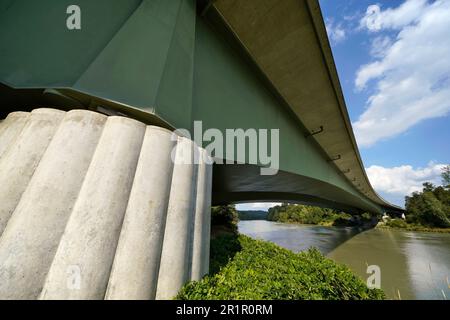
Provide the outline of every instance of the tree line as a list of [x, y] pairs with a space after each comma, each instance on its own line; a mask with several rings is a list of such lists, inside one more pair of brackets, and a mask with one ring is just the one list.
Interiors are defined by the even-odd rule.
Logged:
[[436, 186], [429, 182], [424, 182], [422, 191], [412, 193], [412, 196], [405, 196], [406, 220], [407, 223], [421, 225], [429, 227], [446, 228], [450, 228], [450, 165], [448, 165], [443, 168], [441, 176], [442, 178], [442, 186]]
[[[415, 192], [410, 195], [405, 197], [405, 213], [406, 221], [399, 219], [393, 219], [387, 222], [387, 226], [402, 228], [414, 227], [441, 228], [450, 228], [450, 165], [446, 165], [442, 171], [442, 186], [436, 186], [429, 182], [424, 182], [422, 191]], [[326, 208], [296, 204], [284, 203], [268, 209], [267, 220], [288, 223], [315, 224], [333, 226], [359, 226], [373, 223], [374, 216], [368, 213], [364, 213], [360, 215], [352, 215], [344, 212]], [[236, 230], [237, 223], [239, 219], [238, 213], [234, 205], [212, 207], [212, 225], [224, 225], [231, 230]], [[251, 215], [241, 212], [240, 215], [249, 220]]]

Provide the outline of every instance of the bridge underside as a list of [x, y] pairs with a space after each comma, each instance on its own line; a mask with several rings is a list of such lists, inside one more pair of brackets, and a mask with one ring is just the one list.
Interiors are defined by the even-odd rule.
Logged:
[[327, 184], [322, 181], [305, 176], [301, 176], [287, 172], [279, 171], [276, 175], [261, 176], [259, 167], [253, 165], [236, 164], [232, 165], [214, 165], [212, 202], [217, 205], [222, 204], [227, 204], [231, 202], [272, 202], [283, 201], [331, 208], [356, 214], [364, 212], [371, 211], [371, 206], [362, 207], [359, 198], [331, 184]]
[[[260, 172], [261, 166], [249, 164], [215, 164], [213, 168], [212, 205], [220, 205], [241, 202], [268, 202], [285, 201], [331, 208], [356, 214], [364, 212], [379, 212], [369, 203], [362, 202], [360, 197], [345, 190], [331, 183], [305, 175], [301, 175], [287, 171], [281, 170], [275, 175], [262, 176]], [[72, 106], [66, 102], [66, 97], [60, 97], [50, 93], [44, 93], [41, 89], [29, 90], [16, 90], [0, 85], [1, 101], [6, 105], [1, 110], [5, 117], [8, 111], [15, 110], [31, 111], [33, 108], [22, 107], [26, 105], [36, 107], [55, 106], [66, 105], [60, 109], [67, 110], [83, 108], [79, 105]], [[143, 120], [150, 124], [168, 128], [171, 127], [153, 115], [137, 112], [122, 106], [106, 109], [113, 115], [124, 115]]]
[[[375, 213], [399, 209], [385, 202], [376, 195], [367, 179], [354, 140], [327, 41], [317, 2], [312, 0], [287, 0], [280, 3], [275, 0], [255, 0], [213, 1], [178, 0], [76, 1], [83, 11], [82, 30], [68, 31], [63, 23], [65, 11], [72, 1], [40, 1], [39, 5], [23, 0], [0, 0], [0, 34], [2, 58], [0, 62], [0, 100], [2, 117], [14, 110], [28, 111], [37, 107], [54, 107], [66, 110], [82, 108], [112, 115], [121, 115], [170, 129], [185, 128], [193, 132], [193, 121], [201, 120], [204, 130], [215, 128], [222, 132], [229, 128], [280, 129], [280, 172], [274, 176], [260, 176], [255, 165], [216, 165], [214, 171], [213, 200], [215, 204], [235, 201], [268, 200], [287, 200], [326, 206], [353, 212], [369, 211]], [[322, 127], [324, 132], [313, 137], [305, 137]]]
[[[383, 200], [372, 189], [364, 171], [344, 103], [317, 0], [170, 0], [41, 0], [0, 0], [0, 298], [85, 299], [124, 298], [122, 294], [138, 299], [171, 298], [186, 281], [199, 279], [208, 269], [210, 204], [223, 204], [248, 201], [287, 201], [330, 207], [352, 213], [402, 211]], [[203, 130], [213, 129], [225, 136], [227, 129], [279, 130], [279, 172], [274, 175], [261, 175], [261, 158], [253, 162], [231, 155], [209, 154], [219, 162], [211, 165], [176, 165], [169, 158], [171, 148], [170, 131], [183, 127], [195, 137], [194, 121], [201, 121]], [[82, 9], [82, 30], [71, 31], [65, 27], [66, 9], [75, 2]], [[86, 286], [74, 291], [67, 287], [67, 272], [80, 273]], [[208, 150], [208, 140], [197, 147], [184, 137], [177, 137], [177, 149]], [[31, 111], [39, 107], [52, 108], [30, 113], [10, 113], [14, 111]], [[243, 164], [219, 164], [221, 159]]]

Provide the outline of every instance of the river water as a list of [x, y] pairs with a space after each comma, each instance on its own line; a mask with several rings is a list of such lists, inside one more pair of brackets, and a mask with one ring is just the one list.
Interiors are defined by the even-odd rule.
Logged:
[[367, 272], [368, 266], [375, 265], [380, 269], [381, 287], [390, 299], [450, 299], [450, 234], [429, 233], [374, 229], [365, 231], [356, 228], [344, 227], [328, 227], [287, 224], [255, 220], [257, 221], [239, 221], [239, 231], [251, 237], [273, 242], [292, 251], [297, 252], [315, 247], [328, 257], [340, 263], [344, 263], [364, 280], [371, 276]]

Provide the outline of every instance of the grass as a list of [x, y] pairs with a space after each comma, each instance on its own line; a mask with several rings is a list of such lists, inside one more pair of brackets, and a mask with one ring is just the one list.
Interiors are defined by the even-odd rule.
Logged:
[[219, 236], [211, 241], [211, 273], [198, 282], [191, 282], [184, 286], [176, 298], [184, 300], [211, 299], [238, 300], [242, 299], [255, 300], [272, 299], [276, 300], [305, 299], [349, 300], [358, 299], [385, 299], [384, 293], [377, 289], [369, 289], [363, 281], [355, 275], [345, 266], [326, 258], [317, 249], [311, 249], [297, 254], [269, 242], [255, 240], [243, 235], [232, 235], [228, 234]]

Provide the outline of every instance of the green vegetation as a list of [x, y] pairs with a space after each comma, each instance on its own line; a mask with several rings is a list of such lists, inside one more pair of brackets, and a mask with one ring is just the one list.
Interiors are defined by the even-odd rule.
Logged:
[[211, 273], [198, 282], [188, 283], [178, 294], [177, 299], [187, 300], [206, 299], [328, 299], [384, 299], [383, 291], [376, 289], [368, 289], [364, 282], [356, 276], [346, 267], [324, 257], [318, 250], [314, 249], [297, 254], [271, 243], [252, 239], [244, 235], [226, 234], [213, 239], [211, 243]]
[[329, 226], [360, 226], [371, 222], [372, 218], [371, 214], [365, 213], [360, 216], [351, 215], [343, 212], [339, 212], [331, 209], [310, 206], [291, 204], [283, 204], [280, 206], [276, 206], [269, 209], [268, 218], [269, 221], [274, 221], [288, 223], [315, 224]]
[[393, 228], [407, 229], [408, 228], [408, 224], [405, 220], [401, 219], [388, 219], [385, 223], [386, 226]]
[[225, 233], [237, 233], [237, 224], [239, 220], [237, 211], [234, 205], [226, 205], [224, 206], [217, 206], [211, 208], [211, 222], [212, 232], [213, 238], [216, 234]]
[[445, 187], [440, 186], [436, 187], [430, 183], [424, 183], [422, 192], [414, 192], [411, 196], [407, 196], [405, 205], [406, 209], [406, 216], [407, 222], [420, 225], [427, 227], [446, 228], [450, 228], [450, 190], [449, 186]]
[[441, 177], [442, 175], [442, 185], [447, 187], [448, 189], [450, 186], [450, 165], [446, 165], [442, 170]]
[[424, 232], [450, 233], [450, 228], [444, 228], [428, 227], [421, 225], [417, 224], [409, 223], [402, 219], [389, 219], [385, 222], [377, 225], [377, 228], [384, 229], [399, 229], [407, 231]]
[[406, 221], [401, 219], [389, 219], [378, 226], [382, 228], [391, 228], [402, 229], [412, 231], [423, 231], [446, 232], [450, 232], [450, 166], [445, 166], [442, 172], [442, 186], [435, 186], [431, 183], [427, 182], [423, 184], [423, 188], [421, 192], [415, 192], [410, 196], [405, 197]]
[[210, 258], [210, 273], [198, 282], [192, 282], [185, 285], [176, 298], [183, 300], [208, 299], [342, 299], [384, 299], [384, 293], [380, 290], [368, 288], [363, 281], [353, 274], [346, 266], [338, 264], [326, 258], [317, 250], [313, 249], [297, 254], [269, 242], [254, 240], [246, 236], [237, 234], [237, 212], [234, 206], [212, 207], [212, 234]]
[[269, 214], [265, 211], [259, 210], [249, 210], [245, 211], [238, 211], [239, 220], [267, 220], [267, 215]]

